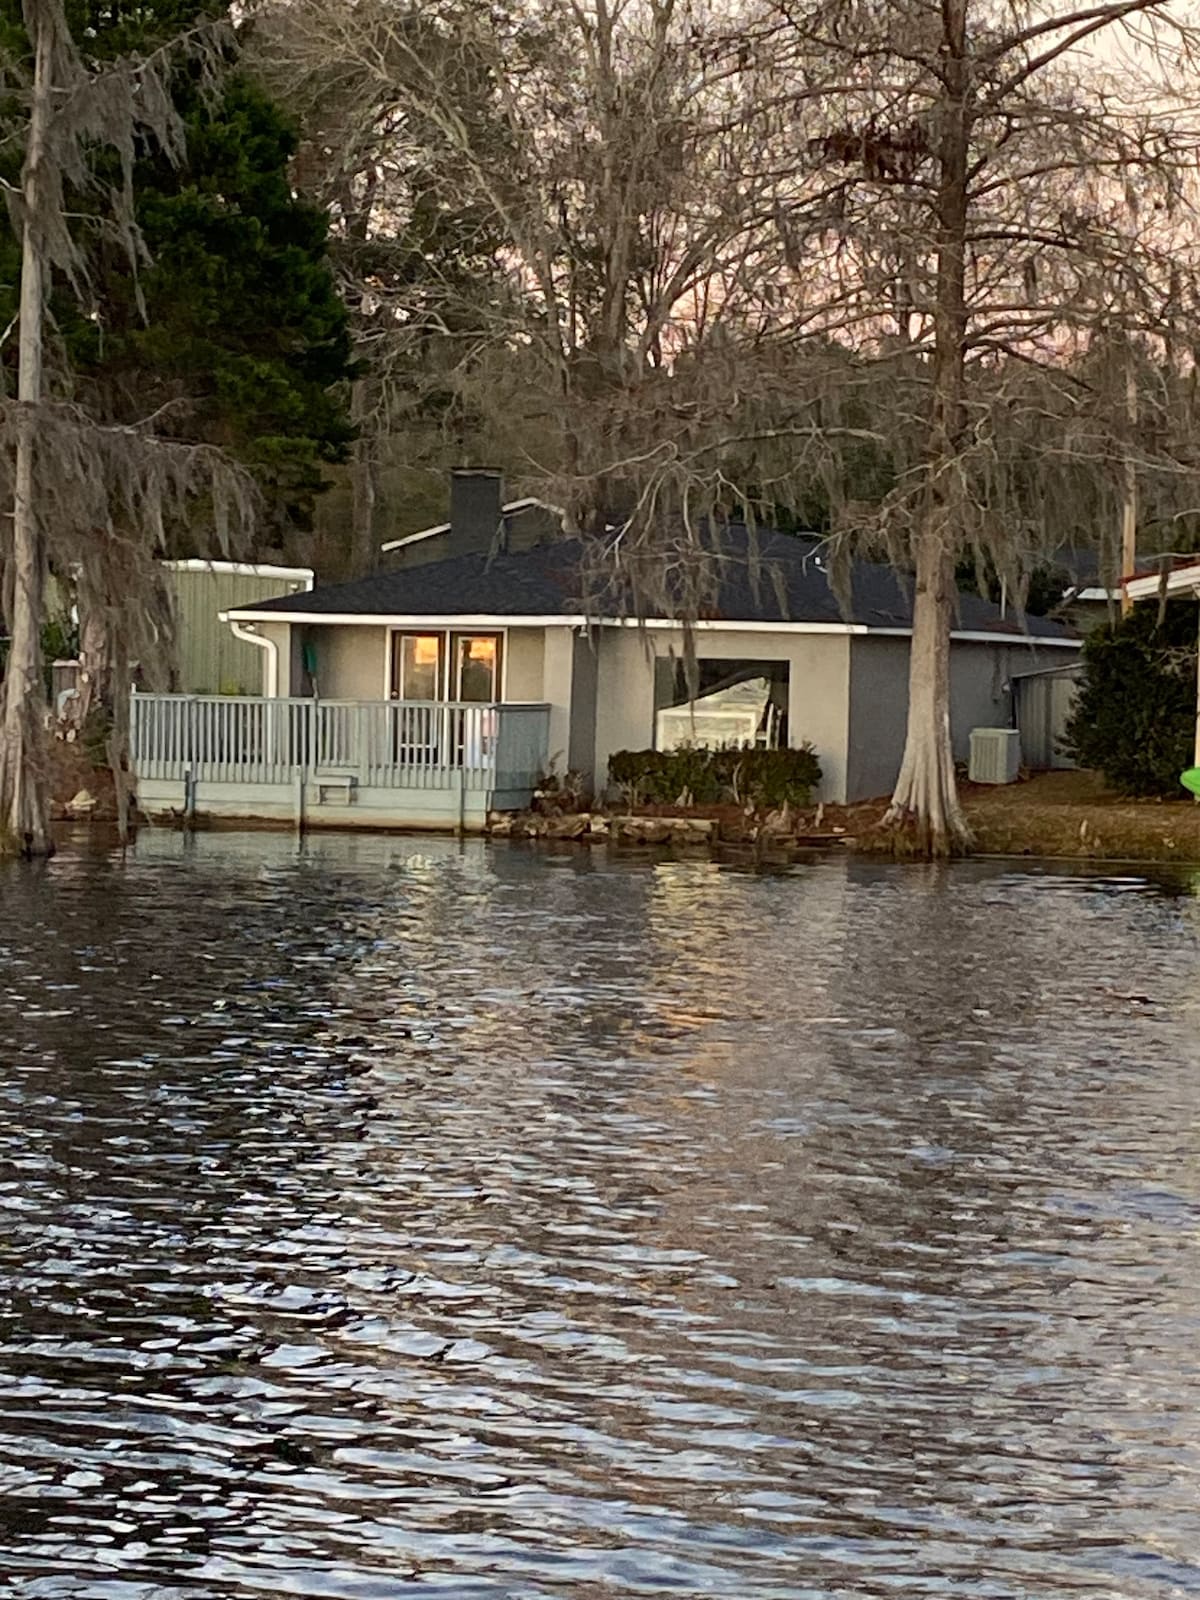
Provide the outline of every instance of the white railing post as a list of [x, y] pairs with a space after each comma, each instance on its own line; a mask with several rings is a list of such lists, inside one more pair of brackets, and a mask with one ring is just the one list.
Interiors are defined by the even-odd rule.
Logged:
[[351, 740], [350, 759], [349, 764], [353, 766], [357, 775], [357, 781], [360, 787], [367, 787], [368, 776], [369, 706], [365, 703], [359, 702], [351, 708], [353, 715], [353, 735]]

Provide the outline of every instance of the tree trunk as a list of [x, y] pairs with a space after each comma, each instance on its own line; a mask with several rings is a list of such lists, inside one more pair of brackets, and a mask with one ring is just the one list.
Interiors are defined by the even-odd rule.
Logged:
[[350, 575], [356, 577], [377, 569], [380, 555], [376, 532], [377, 481], [374, 440], [361, 437], [354, 443], [351, 467], [352, 485], [352, 514], [353, 524]]
[[43, 622], [45, 553], [36, 509], [36, 407], [42, 397], [44, 275], [38, 219], [39, 179], [49, 104], [49, 38], [44, 27], [37, 30], [32, 111], [22, 185], [24, 208], [19, 319], [18, 429], [11, 560], [14, 578], [10, 623], [11, 642], [4, 685], [3, 718], [0, 727], [0, 824], [13, 846], [27, 856], [52, 854], [45, 761], [47, 704], [41, 636]]
[[956, 597], [954, 556], [936, 527], [928, 527], [919, 538], [916, 547], [916, 574], [910, 659], [908, 728], [901, 770], [884, 825], [902, 832], [906, 850], [931, 858], [964, 853], [971, 841], [957, 793], [950, 725], [950, 638]]
[[79, 636], [79, 700], [77, 704], [77, 716], [81, 725], [94, 707], [112, 709], [112, 673], [109, 643], [109, 627], [102, 602], [85, 581], [81, 581], [77, 590], [77, 602], [80, 613]]
[[111, 638], [111, 647], [107, 652], [111, 667], [112, 705], [112, 718], [107, 745], [107, 753], [113, 778], [118, 838], [122, 847], [129, 842], [131, 801], [133, 797], [129, 735], [132, 678], [127, 649], [120, 631]]
[[970, 76], [967, 54], [967, 0], [942, 0], [942, 98], [939, 117], [936, 285], [932, 371], [932, 413], [925, 502], [914, 541], [915, 589], [910, 659], [908, 724], [900, 775], [883, 825], [901, 834], [900, 848], [931, 857], [965, 853], [972, 843], [957, 795], [950, 730], [950, 639], [955, 605], [954, 556], [963, 536], [964, 488], [960, 459], [965, 432], [964, 398], [967, 318], [966, 291], [966, 240], [969, 204]]

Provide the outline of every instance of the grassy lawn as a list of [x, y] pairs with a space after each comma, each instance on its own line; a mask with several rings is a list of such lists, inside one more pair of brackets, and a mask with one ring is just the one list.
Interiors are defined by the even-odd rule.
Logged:
[[[1108, 791], [1097, 774], [1075, 771], [1046, 773], [1012, 785], [995, 787], [963, 784], [961, 794], [979, 852], [1104, 860], [1200, 862], [1200, 806], [1180, 788], [1178, 800], [1130, 800]], [[871, 802], [842, 809], [826, 808], [825, 818], [860, 836], [881, 816], [885, 802]]]
[[1178, 800], [1131, 800], [1107, 791], [1098, 775], [1086, 772], [1044, 773], [1024, 783], [996, 788], [971, 787], [964, 797], [978, 848], [982, 851], [1088, 857], [1096, 859], [1200, 861], [1200, 806], [1180, 788]]

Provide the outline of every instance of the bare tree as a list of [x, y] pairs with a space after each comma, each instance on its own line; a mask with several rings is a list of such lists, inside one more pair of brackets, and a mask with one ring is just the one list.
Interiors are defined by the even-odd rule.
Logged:
[[[58, 273], [83, 297], [87, 291], [87, 258], [68, 221], [66, 194], [105, 191], [111, 204], [102, 226], [123, 241], [135, 274], [141, 253], [133, 219], [132, 176], [136, 140], [151, 138], [174, 160], [182, 154], [182, 126], [170, 99], [170, 77], [181, 54], [205, 74], [217, 59], [211, 35], [203, 29], [148, 57], [90, 66], [71, 36], [60, 0], [24, 0], [24, 19], [32, 55], [32, 76], [26, 87], [25, 151], [20, 188], [8, 198], [22, 240], [17, 401], [0, 402], [0, 461], [13, 507], [7, 590], [11, 642], [5, 676], [0, 748], [0, 823], [10, 847], [31, 856], [51, 852], [45, 772], [46, 698], [41, 640], [46, 569], [52, 558], [61, 572], [79, 571], [112, 636], [111, 658], [119, 669], [140, 646], [147, 655], [156, 641], [154, 555], [163, 545], [166, 524], [199, 492], [210, 499], [215, 537], [225, 539], [233, 523], [247, 524], [254, 500], [245, 478], [212, 449], [194, 449], [154, 437], [154, 418], [139, 427], [102, 427], [46, 383], [47, 301], [52, 275]], [[119, 711], [112, 750], [118, 781], [122, 832], [125, 824], [122, 735], [126, 670], [118, 687]], [[98, 148], [115, 153], [121, 177], [115, 187], [102, 183], [93, 160]]]
[[[846, 179], [824, 226], [840, 242], [839, 269], [859, 295], [859, 348], [897, 370], [896, 389], [905, 413], [927, 419], [920, 456], [879, 506], [859, 509], [847, 530], [872, 537], [913, 573], [914, 607], [907, 741], [887, 823], [922, 853], [953, 853], [970, 842], [956, 788], [950, 737], [949, 674], [957, 557], [970, 547], [1018, 577], [1022, 559], [1075, 520], [1068, 501], [1084, 473], [1106, 483], [1127, 503], [1136, 462], [1195, 504], [1197, 458], [1191, 409], [1173, 406], [1170, 432], [1142, 430], [1128, 405], [1128, 362], [1156, 354], [1175, 380], [1194, 364], [1195, 300], [1179, 294], [1196, 244], [1191, 180], [1198, 146], [1190, 104], [1170, 87], [1190, 65], [1193, 42], [1184, 7], [1167, 0], [1120, 0], [1094, 5], [998, 6], [987, 0], [900, 0], [815, 7], [779, 0], [762, 25], [774, 37], [789, 31], [801, 80], [836, 77], [824, 100], [825, 125], [811, 146], [824, 184], [838, 167]], [[1101, 346], [1122, 352], [1119, 368], [1095, 357]], [[890, 348], [877, 329], [895, 321]]]
[[332, 496], [325, 514], [347, 546], [335, 556], [360, 571], [378, 551], [377, 524], [397, 474], [403, 475], [408, 512], [424, 500], [413, 484], [429, 461], [431, 485], [426, 521], [436, 520], [444, 494], [444, 469], [486, 425], [485, 410], [474, 403], [462, 379], [502, 346], [513, 326], [507, 310], [498, 329], [496, 310], [509, 302], [510, 263], [499, 260], [505, 240], [487, 205], [481, 205], [426, 106], [425, 81], [439, 81], [445, 101], [474, 109], [473, 140], [484, 149], [499, 136], [485, 63], [478, 57], [473, 36], [460, 33], [453, 5], [420, 6], [402, 2], [351, 18], [343, 9], [285, 5], [263, 12], [251, 37], [254, 63], [260, 73], [285, 93], [303, 136], [295, 174], [302, 189], [325, 205], [331, 218], [331, 253], [343, 297], [349, 309], [360, 371], [351, 402], [358, 433], [345, 494]]
[[[328, 109], [341, 135], [311, 138], [330, 154], [359, 150], [345, 206], [366, 205], [364, 262], [378, 264], [371, 245], [432, 190], [445, 212], [461, 220], [471, 255], [465, 274], [446, 259], [418, 285], [367, 277], [362, 292], [376, 314], [371, 333], [376, 364], [396, 359], [394, 394], [413, 376], [406, 359], [417, 326], [450, 352], [454, 398], [497, 452], [564, 509], [573, 528], [619, 527], [627, 561], [642, 541], [698, 518], [706, 498], [740, 492], [721, 478], [735, 451], [713, 451], [718, 437], [756, 433], [767, 416], [778, 437], [779, 406], [793, 410], [783, 328], [798, 334], [803, 324], [783, 302], [784, 260], [796, 225], [780, 226], [781, 158], [793, 170], [796, 142], [786, 135], [795, 97], [773, 76], [773, 55], [754, 59], [730, 24], [728, 8], [705, 0], [595, 0], [482, 7], [441, 0], [418, 8], [391, 0], [348, 6], [343, 0], [288, 0], [259, 35], [261, 58], [316, 130]], [[599, 566], [613, 548], [601, 538], [595, 545]], [[662, 571], [661, 548], [646, 565]]]
[[[997, 566], [1017, 597], [1031, 560], [1097, 508], [1128, 501], [1131, 468], [1180, 509], [1196, 491], [1193, 409], [1181, 392], [1196, 346], [1196, 298], [1191, 292], [1193, 118], [1165, 68], [1191, 64], [1182, 0], [1104, 0], [1096, 6], [969, 0], [748, 0], [738, 9], [709, 0], [535, 0], [481, 7], [454, 0], [286, 0], [265, 36], [292, 95], [334, 97], [351, 146], [376, 150], [353, 181], [378, 214], [407, 172], [435, 173], [447, 204], [485, 219], [487, 293], [454, 283], [429, 323], [454, 319], [457, 387], [486, 416], [489, 435], [584, 535], [594, 592], [617, 587], [633, 607], [695, 617], [712, 595], [726, 558], [711, 530], [725, 513], [805, 505], [821, 487], [842, 573], [851, 548], [882, 549], [913, 583], [909, 735], [888, 821], [900, 847], [937, 855], [967, 847], [949, 737], [950, 651], [958, 562], [966, 551]], [[1130, 418], [1124, 376], [1130, 360], [1167, 372], [1172, 401]], [[381, 349], [409, 314], [400, 292], [377, 327]]]

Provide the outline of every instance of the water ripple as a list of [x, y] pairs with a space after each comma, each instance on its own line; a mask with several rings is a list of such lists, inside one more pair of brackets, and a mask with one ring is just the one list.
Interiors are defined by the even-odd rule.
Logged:
[[1197, 908], [1193, 884], [975, 865], [946, 872], [838, 862], [762, 877], [691, 862], [619, 867], [590, 856], [391, 840], [149, 835], [129, 861], [97, 851], [0, 876], [0, 1587], [24, 1600], [231, 1600], [288, 1595], [337, 1600], [579, 1600], [656, 1595], [764, 1600], [835, 1596], [1155, 1600], [1200, 1593], [1200, 1078]]

